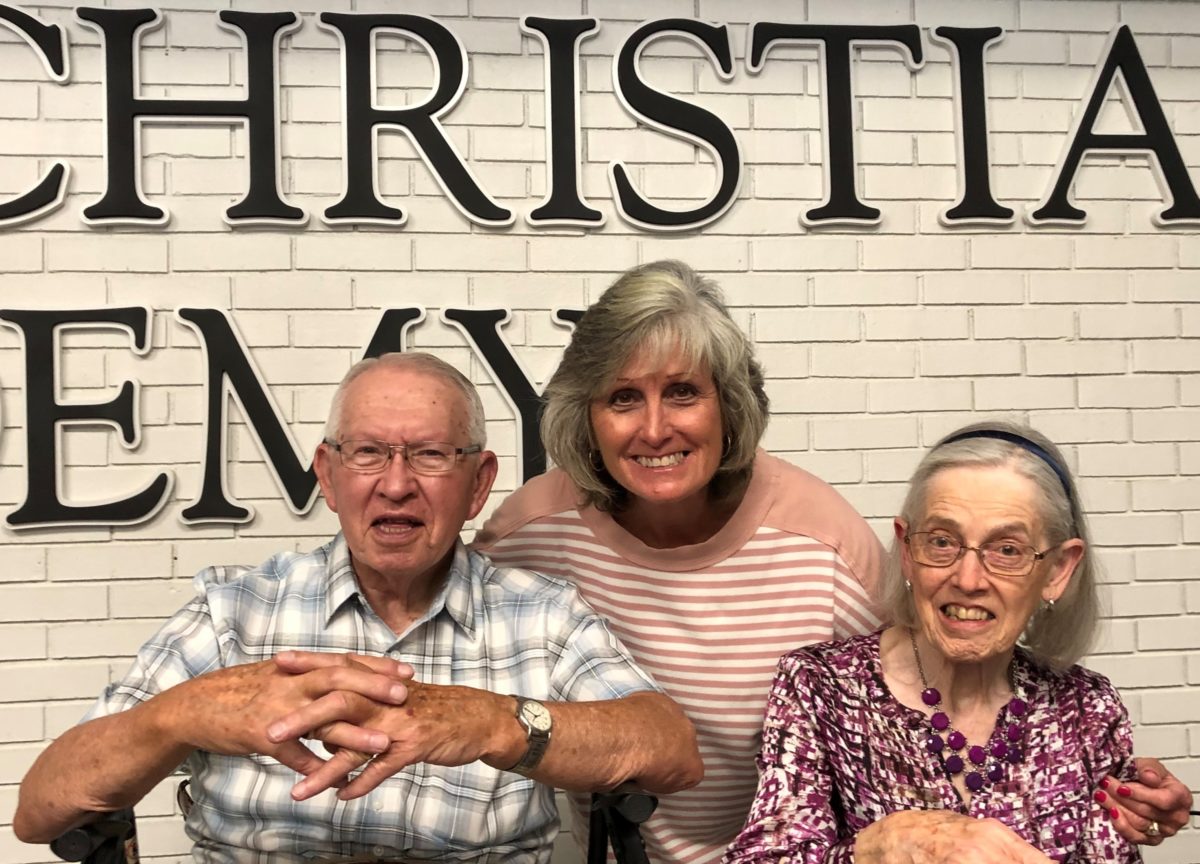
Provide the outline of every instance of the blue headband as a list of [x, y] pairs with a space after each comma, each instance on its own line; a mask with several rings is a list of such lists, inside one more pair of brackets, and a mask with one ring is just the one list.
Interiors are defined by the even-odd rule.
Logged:
[[1025, 450], [1043, 461], [1054, 473], [1060, 481], [1069, 502], [1072, 501], [1070, 482], [1065, 471], [1046, 450], [1034, 442], [1018, 434], [1000, 430], [980, 429], [966, 432], [955, 435], [942, 441], [938, 446], [942, 446], [971, 438], [987, 438], [1005, 441], [1013, 444]]

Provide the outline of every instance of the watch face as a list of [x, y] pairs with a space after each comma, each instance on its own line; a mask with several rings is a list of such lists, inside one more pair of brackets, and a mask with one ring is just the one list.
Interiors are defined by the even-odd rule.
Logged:
[[551, 717], [549, 711], [541, 703], [534, 701], [524, 701], [521, 707], [521, 713], [524, 720], [534, 729], [541, 732], [549, 731], [551, 727]]

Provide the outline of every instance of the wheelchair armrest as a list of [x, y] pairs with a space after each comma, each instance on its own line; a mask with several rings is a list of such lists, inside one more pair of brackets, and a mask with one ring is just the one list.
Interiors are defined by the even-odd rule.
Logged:
[[96, 820], [66, 831], [50, 843], [50, 850], [62, 860], [90, 864], [135, 864], [137, 860], [135, 816], [131, 807], [118, 811], [96, 815]]

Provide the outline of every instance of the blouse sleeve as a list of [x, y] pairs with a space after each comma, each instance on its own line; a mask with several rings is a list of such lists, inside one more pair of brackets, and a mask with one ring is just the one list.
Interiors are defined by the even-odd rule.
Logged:
[[[1132, 764], [1132, 731], [1127, 711], [1114, 687], [1103, 676], [1088, 672], [1082, 707], [1084, 754], [1093, 789], [1107, 775], [1126, 777]], [[1139, 847], [1121, 837], [1108, 818], [1091, 818], [1085, 822], [1083, 835], [1071, 862], [1141, 862], [1142, 858]]]
[[833, 807], [834, 786], [832, 770], [814, 718], [834, 708], [822, 694], [822, 683], [831, 680], [828, 672], [822, 674], [817, 662], [800, 650], [781, 658], [768, 698], [761, 751], [757, 761], [761, 779], [744, 828], [726, 851], [723, 864], [748, 864], [766, 862], [817, 864], [848, 864], [854, 860], [852, 837], [839, 840], [838, 820]]

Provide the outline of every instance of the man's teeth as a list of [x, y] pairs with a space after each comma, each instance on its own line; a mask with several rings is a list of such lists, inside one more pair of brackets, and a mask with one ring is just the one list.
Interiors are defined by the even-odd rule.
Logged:
[[673, 466], [682, 462], [686, 455], [681, 452], [671, 454], [659, 457], [652, 457], [638, 456], [634, 457], [637, 462], [644, 467], [652, 468]]
[[960, 606], [953, 604], [948, 604], [944, 607], [944, 611], [947, 616], [958, 620], [987, 620], [994, 617], [992, 614], [982, 609], [974, 607], [969, 608]]

